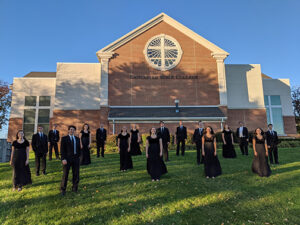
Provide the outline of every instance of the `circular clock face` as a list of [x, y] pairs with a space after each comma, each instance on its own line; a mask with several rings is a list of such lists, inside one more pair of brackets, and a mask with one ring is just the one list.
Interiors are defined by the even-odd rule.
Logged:
[[180, 46], [178, 42], [173, 38], [167, 35], [163, 34], [159, 35], [151, 38], [147, 43], [144, 51], [145, 57], [149, 64], [154, 68], [158, 70], [164, 71], [169, 70], [175, 67], [180, 61], [182, 55], [182, 51]]

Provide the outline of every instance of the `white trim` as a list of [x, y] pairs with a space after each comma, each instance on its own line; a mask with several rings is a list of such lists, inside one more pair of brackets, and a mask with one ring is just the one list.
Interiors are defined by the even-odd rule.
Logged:
[[[140, 105], [134, 106], [119, 106], [113, 105], [115, 106], [109, 106], [109, 108], [175, 108], [175, 104], [174, 106], [166, 105], [160, 105], [144, 106]], [[198, 106], [188, 105], [182, 105], [178, 107], [181, 108], [197, 108], [201, 107], [205, 108], [210, 107], [216, 107], [225, 106], [223, 105], [202, 105]]]
[[[154, 123], [158, 123], [162, 120], [155, 120], [151, 121], [147, 120], [149, 121], [138, 121], [139, 124]], [[114, 121], [116, 122], [112, 125], [119, 124], [132, 123], [136, 121], [129, 120], [127, 121]], [[203, 123], [209, 122], [210, 123], [219, 123], [222, 121], [216, 121], [202, 120]], [[170, 120], [164, 120], [164, 122], [165, 124], [178, 122], [179, 120], [174, 121]], [[198, 121], [192, 120], [185, 120], [184, 123], [194, 123]], [[110, 120], [109, 122], [111, 122]]]
[[97, 51], [97, 53], [102, 52], [106, 52], [113, 51], [131, 40], [142, 33], [151, 28], [160, 22], [163, 21], [177, 29], [197, 42], [210, 50], [215, 53], [221, 53], [226, 55], [227, 56], [230, 54], [209, 41], [193, 31], [183, 25], [177, 21], [170, 17], [164, 13], [160, 13], [160, 14], [153, 18], [148, 21], [142, 25], [128, 33], [123, 36], [110, 44], [101, 49], [102, 50]]
[[127, 117], [122, 117], [124, 118], [116, 117], [108, 117], [108, 120], [111, 121], [125, 121], [123, 120], [130, 121], [138, 121], [143, 120], [141, 121], [146, 121], [159, 120], [157, 121], [164, 120], [172, 120], [170, 121], [176, 120], [174, 121], [183, 120], [218, 120], [222, 121], [223, 119], [227, 119], [227, 117], [131, 117], [133, 118]]

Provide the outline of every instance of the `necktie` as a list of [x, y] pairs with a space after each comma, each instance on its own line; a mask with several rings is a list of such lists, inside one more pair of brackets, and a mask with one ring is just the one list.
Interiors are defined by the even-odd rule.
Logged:
[[74, 151], [74, 156], [76, 153], [76, 144], [75, 143], [74, 136], [71, 136], [71, 140], [73, 149]]

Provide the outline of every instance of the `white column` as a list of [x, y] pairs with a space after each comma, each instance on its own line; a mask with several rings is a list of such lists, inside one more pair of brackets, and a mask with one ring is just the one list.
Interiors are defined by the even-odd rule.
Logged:
[[97, 53], [98, 58], [101, 64], [101, 71], [100, 90], [100, 107], [103, 106], [108, 106], [108, 81], [109, 65], [109, 61], [111, 57], [112, 57], [114, 53], [112, 52], [101, 52]]
[[220, 101], [220, 105], [227, 105], [227, 95], [226, 78], [224, 61], [227, 56], [227, 55], [223, 53], [217, 54], [219, 53], [212, 53], [212, 56], [216, 59], [217, 65], [218, 75], [219, 93]]

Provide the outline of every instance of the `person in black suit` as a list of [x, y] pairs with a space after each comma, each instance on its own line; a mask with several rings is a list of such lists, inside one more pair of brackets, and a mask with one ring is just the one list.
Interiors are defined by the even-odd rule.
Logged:
[[185, 148], [185, 142], [187, 138], [187, 130], [185, 126], [184, 128], [182, 121], [179, 122], [179, 127], [177, 127], [176, 132], [176, 140], [177, 146], [176, 155], [179, 156], [179, 151], [180, 145], [181, 143], [181, 152], [182, 156], [184, 156]]
[[[193, 136], [193, 143], [197, 144], [196, 145], [197, 153], [197, 163], [198, 165], [203, 164], [202, 146], [202, 138], [204, 131], [204, 125], [202, 121], [198, 121], [200, 122], [198, 124], [199, 128], [195, 129]], [[202, 158], [201, 156], [202, 154]]]
[[102, 122], [100, 125], [100, 128], [97, 129], [96, 134], [97, 150], [97, 157], [99, 157], [100, 155], [100, 147], [101, 149], [101, 155], [103, 158], [104, 156], [105, 144], [107, 137], [107, 132], [105, 128], [104, 129], [104, 125]]
[[52, 159], [52, 150], [54, 147], [56, 158], [57, 159], [59, 159], [58, 146], [59, 138], [60, 140], [59, 131], [55, 128], [57, 128], [57, 124], [54, 124], [53, 127], [53, 129], [49, 131], [48, 136], [48, 141], [50, 145], [49, 148], [49, 161], [53, 160]]
[[273, 130], [273, 126], [274, 125], [270, 124], [268, 126], [268, 131], [266, 132], [267, 148], [268, 146], [269, 157], [270, 163], [273, 164], [273, 157], [274, 155], [275, 163], [278, 164], [279, 164], [278, 159], [278, 146], [277, 148], [278, 142], [279, 144], [277, 132]]
[[68, 135], [61, 138], [61, 157], [63, 168], [63, 174], [61, 184], [61, 194], [65, 196], [67, 186], [68, 178], [70, 167], [72, 167], [72, 172], [73, 176], [72, 183], [73, 183], [72, 190], [73, 192], [77, 192], [78, 190], [79, 179], [80, 159], [81, 152], [80, 147], [80, 142], [79, 138], [75, 136], [76, 127], [72, 125], [68, 127]]
[[243, 121], [242, 123], [240, 120], [239, 124], [240, 126], [236, 131], [236, 135], [239, 139], [239, 144], [242, 155], [248, 155], [248, 148], [249, 136], [247, 127], [244, 127]]
[[169, 129], [164, 126], [164, 122], [162, 120], [160, 123], [160, 128], [157, 128], [157, 132], [158, 138], [159, 136], [162, 140], [163, 150], [164, 160], [166, 161], [170, 161], [169, 158], [168, 151], [168, 147], [170, 143], [170, 136]]
[[46, 175], [46, 157], [48, 150], [48, 143], [47, 134], [46, 136], [43, 132], [43, 127], [39, 126], [38, 127], [38, 132], [32, 136], [32, 143], [31, 143], [33, 151], [34, 151], [35, 155], [36, 172], [36, 176], [39, 176], [40, 168], [40, 162], [42, 161], [41, 169], [43, 174]]

